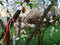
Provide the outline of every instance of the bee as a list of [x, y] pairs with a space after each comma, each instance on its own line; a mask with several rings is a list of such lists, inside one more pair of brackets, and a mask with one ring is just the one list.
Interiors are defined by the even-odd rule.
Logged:
[[26, 10], [25, 7], [22, 7], [22, 13], [25, 13]]

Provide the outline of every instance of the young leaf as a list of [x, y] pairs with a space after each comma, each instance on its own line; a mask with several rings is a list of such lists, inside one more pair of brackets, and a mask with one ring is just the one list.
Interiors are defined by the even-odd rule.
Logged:
[[22, 4], [22, 2], [16, 2], [16, 4]]

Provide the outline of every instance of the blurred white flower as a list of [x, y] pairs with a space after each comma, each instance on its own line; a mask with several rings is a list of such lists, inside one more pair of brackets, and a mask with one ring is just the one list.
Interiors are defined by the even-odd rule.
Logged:
[[44, 18], [44, 21], [46, 21], [46, 18]]
[[26, 9], [25, 14], [28, 15], [30, 13], [31, 9], [29, 6], [26, 6], [25, 9]]
[[52, 23], [54, 20], [52, 19], [48, 22]]
[[54, 34], [50, 33], [50, 36], [53, 37], [53, 35]]
[[19, 37], [17, 37], [16, 40], [19, 40]]
[[23, 38], [24, 41], [27, 39]]
[[14, 22], [14, 26], [18, 26], [19, 24], [19, 22]]
[[21, 38], [23, 38], [24, 42], [26, 39], [26, 37], [29, 37], [27, 35], [23, 35], [22, 33]]
[[18, 9], [16, 10], [22, 10], [22, 6], [20, 6], [16, 8]]
[[51, 32], [55, 31], [54, 30], [54, 27], [52, 27]]
[[23, 28], [21, 31], [21, 35], [22, 33], [26, 34], [26, 32]]
[[21, 5], [24, 7], [26, 7], [27, 3], [25, 2]]
[[3, 23], [6, 27], [7, 21], [7, 17], [5, 16], [1, 16], [1, 18], [3, 22]]
[[51, 38], [52, 37], [53, 37], [55, 32], [55, 28], [53, 26], [50, 33]]
[[21, 28], [23, 28], [25, 25], [26, 24], [22, 22], [21, 24]]
[[23, 18], [21, 19], [24, 20], [24, 17], [25, 19], [27, 15], [24, 13], [20, 13], [19, 17]]
[[34, 24], [30, 24], [30, 25], [28, 26], [32, 28], [36, 26]]
[[56, 45], [55, 43], [54, 45]]
[[58, 21], [56, 21], [55, 23], [56, 27], [58, 25]]
[[4, 45], [3, 44], [3, 41], [1, 39], [0, 44]]
[[14, 26], [16, 26], [16, 23], [14, 23]]
[[40, 19], [37, 20], [40, 21]]
[[52, 17], [54, 16], [50, 16], [50, 19], [54, 18]]
[[21, 38], [27, 37], [27, 35], [23, 35], [22, 33]]
[[56, 27], [52, 27], [50, 34], [51, 38], [52, 37], [58, 32], [58, 30], [54, 28]]
[[58, 32], [57, 28], [55, 31]]
[[2, 16], [6, 16], [6, 15], [7, 11], [6, 13], [7, 9], [8, 8], [3, 7], [5, 6], [0, 5], [0, 15]]
[[16, 27], [16, 31], [18, 32], [18, 27]]
[[25, 36], [22, 34], [21, 37], [22, 38]]
[[6, 10], [2, 10], [1, 13], [2, 16], [6, 16]]
[[16, 25], [19, 25], [19, 22], [16, 22]]
[[59, 45], [60, 45], [60, 44], [59, 43]]

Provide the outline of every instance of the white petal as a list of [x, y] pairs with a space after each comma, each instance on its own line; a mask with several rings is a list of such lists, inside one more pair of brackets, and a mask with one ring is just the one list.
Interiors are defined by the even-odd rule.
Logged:
[[34, 24], [30, 24], [30, 28], [31, 26], [32, 28], [36, 26]]
[[54, 27], [52, 27], [51, 32], [55, 31], [54, 30]]
[[57, 28], [55, 31], [58, 32]]
[[22, 29], [25, 25], [25, 23], [21, 23], [21, 27]]
[[23, 28], [21, 31], [22, 34], [23, 32], [26, 33], [26, 32]]
[[19, 40], [19, 37], [17, 37], [16, 40]]
[[25, 7], [27, 4], [25, 1], [22, 6]]
[[22, 6], [20, 6], [16, 9], [18, 10], [22, 10]]
[[51, 32], [50, 34], [51, 38], [53, 35]]
[[51, 23], [55, 20], [51, 20], [49, 22]]
[[46, 21], [46, 18], [44, 18], [44, 21]]
[[54, 45], [56, 45], [55, 43]]

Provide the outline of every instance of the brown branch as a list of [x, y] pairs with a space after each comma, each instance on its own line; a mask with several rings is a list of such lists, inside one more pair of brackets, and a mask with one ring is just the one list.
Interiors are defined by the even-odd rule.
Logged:
[[29, 0], [25, 0], [23, 1], [29, 3], [31, 1]]
[[45, 24], [45, 27], [43, 31], [39, 30], [38, 37], [38, 45], [42, 45], [42, 41], [44, 36], [45, 31], [46, 31], [50, 24], [49, 21], [49, 20], [48, 18]]
[[18, 33], [17, 37], [21, 36], [20, 35], [21, 27], [21, 18], [19, 16], [18, 21], [19, 22], [18, 29]]
[[42, 36], [43, 38], [43, 34], [44, 33], [40, 32], [39, 32], [38, 36], [39, 34], [38, 40], [39, 38], [38, 43], [38, 45], [42, 45], [42, 38], [43, 40]]
[[16, 45], [21, 45], [19, 44], [20, 42], [20, 38], [21, 26], [21, 18], [19, 16], [18, 21], [19, 23], [18, 28], [18, 32], [17, 37], [19, 37], [19, 40], [16, 41]]
[[37, 23], [35, 28], [34, 29], [34, 30], [30, 36], [27, 40], [28, 41], [24, 44], [27, 45], [28, 45], [32, 38], [36, 33], [40, 27], [43, 21], [43, 20], [46, 16], [49, 11], [53, 5], [54, 4], [50, 4], [47, 8], [48, 9], [45, 9], [43, 14], [39, 22]]
[[[22, 10], [17, 10], [15, 14], [13, 16], [8, 22], [9, 25], [11, 23], [10, 27], [12, 27], [13, 24], [19, 16], [19, 15], [21, 11]], [[12, 19], [14, 19], [14, 22], [11, 22]]]

